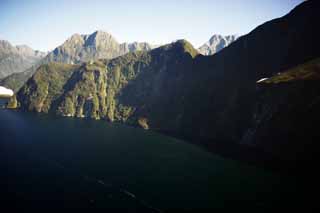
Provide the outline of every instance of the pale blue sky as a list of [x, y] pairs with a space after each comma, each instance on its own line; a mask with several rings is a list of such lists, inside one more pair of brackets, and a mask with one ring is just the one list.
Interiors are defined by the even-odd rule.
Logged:
[[177, 39], [188, 39], [196, 48], [204, 43], [214, 34], [246, 34], [259, 25], [270, 20], [284, 15], [304, 0], [156, 0], [116, 0], [112, 1], [107, 0], [0, 0], [0, 39], [5, 39], [15, 45], [20, 44], [26, 44], [35, 49], [46, 51], [51, 50], [62, 43], [74, 33], [89, 34], [97, 30], [101, 30], [109, 32], [120, 42], [146, 41], [155, 44], [164, 44]]

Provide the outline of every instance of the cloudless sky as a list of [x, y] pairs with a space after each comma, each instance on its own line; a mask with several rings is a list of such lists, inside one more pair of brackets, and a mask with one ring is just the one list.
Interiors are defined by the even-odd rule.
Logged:
[[214, 34], [220, 34], [224, 35], [233, 34], [243, 35], [249, 32], [259, 25], [269, 20], [285, 15], [304, 0], [139, 0], [33, 0], [0, 0], [0, 39], [7, 40], [15, 45], [25, 44], [37, 50], [48, 51], [61, 44], [74, 33], [89, 34], [97, 30], [109, 32], [120, 42], [146, 41], [155, 44], [165, 44], [177, 39], [188, 39], [196, 48], [204, 43]]

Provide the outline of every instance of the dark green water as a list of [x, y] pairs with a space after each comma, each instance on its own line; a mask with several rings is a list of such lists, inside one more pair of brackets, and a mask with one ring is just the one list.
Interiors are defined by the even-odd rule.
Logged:
[[280, 176], [233, 161], [223, 159], [205, 151], [198, 147], [176, 139], [152, 132], [116, 124], [110, 124], [104, 121], [96, 121], [66, 118], [62, 118], [5, 110], [0, 110], [0, 158], [2, 203], [14, 209], [57, 208], [73, 208], [131, 210], [128, 212], [151, 212], [159, 210], [166, 212], [176, 209], [255, 209], [261, 211], [284, 203], [283, 197], [295, 193], [295, 184], [287, 177]]

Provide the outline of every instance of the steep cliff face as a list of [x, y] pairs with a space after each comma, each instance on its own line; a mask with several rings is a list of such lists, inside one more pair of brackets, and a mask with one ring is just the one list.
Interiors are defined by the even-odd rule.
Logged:
[[22, 107], [26, 109], [31, 111], [42, 112], [49, 112], [52, 107], [53, 109], [55, 102], [65, 90], [65, 84], [72, 74], [79, 66], [75, 65], [62, 64], [56, 63], [50, 63], [46, 65], [42, 65], [38, 68], [37, 73], [30, 78], [24, 87], [23, 86], [17, 95], [17, 99], [18, 99]]
[[[117, 75], [116, 71], [119, 67], [121, 73], [128, 73], [127, 76], [136, 76], [126, 85], [121, 86], [122, 90], [117, 97], [117, 102], [126, 107], [128, 106], [135, 111], [127, 121], [139, 125], [145, 128], [163, 130], [177, 131], [180, 125], [179, 115], [183, 113], [185, 98], [189, 89], [187, 85], [190, 79], [193, 58], [199, 53], [187, 41], [181, 40], [178, 42], [155, 49], [145, 56], [145, 64], [138, 61], [133, 63], [130, 61], [123, 63], [123, 58], [118, 58], [107, 65], [111, 69], [115, 72], [113, 75]], [[121, 64], [125, 66], [119, 66]]]
[[287, 167], [293, 166], [300, 166], [299, 163], [305, 162], [309, 161], [317, 156], [317, 142], [320, 137], [316, 125], [320, 120], [320, 113], [319, 109], [320, 103], [320, 60], [319, 58], [293, 68], [257, 83], [256, 95], [254, 101], [254, 106], [251, 115], [250, 127], [245, 132], [240, 143], [255, 147], [259, 147], [268, 153], [274, 155], [274, 158], [281, 160]]
[[173, 105], [171, 101], [175, 99], [181, 99], [175, 89], [179, 89], [181, 83], [184, 77], [184, 71], [190, 70], [192, 63], [192, 58], [197, 55], [197, 51], [186, 41], [178, 41], [178, 42], [159, 48], [149, 52], [136, 52], [130, 53], [112, 60], [102, 60], [94, 62], [88, 62], [78, 66], [74, 65], [67, 65], [51, 63], [40, 67], [35, 74], [24, 86], [18, 93], [18, 98], [21, 104], [22, 108], [39, 112], [52, 112], [64, 116], [87, 117], [98, 119], [102, 118], [111, 121], [115, 121], [128, 122], [136, 125], [140, 124], [145, 119], [144, 124], [150, 119], [153, 123], [151, 128], [160, 127], [169, 119], [164, 119], [161, 109], [165, 105], [174, 110], [173, 112], [167, 112], [173, 115], [179, 111], [179, 106]]
[[104, 64], [99, 64], [99, 61], [94, 63], [84, 64], [78, 69], [74, 72], [66, 85], [67, 89], [65, 93], [61, 97], [60, 103], [58, 102], [56, 113], [64, 116], [87, 117], [98, 119], [105, 117], [107, 111], [106, 102], [106, 86], [107, 80], [105, 68]]

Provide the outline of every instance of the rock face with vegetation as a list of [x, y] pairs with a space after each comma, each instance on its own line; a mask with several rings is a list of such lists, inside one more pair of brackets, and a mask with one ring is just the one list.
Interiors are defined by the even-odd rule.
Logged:
[[[55, 63], [50, 63], [46, 65], [42, 65], [28, 82], [22, 88], [18, 94], [18, 98], [23, 108], [33, 111], [40, 112], [52, 112], [64, 116], [87, 117], [99, 119], [103, 118], [112, 121], [129, 122], [142, 125], [144, 128], [148, 128], [147, 120], [149, 116], [153, 116], [154, 120], [153, 122], [160, 127], [160, 123], [163, 118], [155, 109], [162, 108], [161, 102], [171, 105], [170, 100], [174, 98], [181, 99], [178, 94], [166, 100], [168, 96], [172, 96], [175, 89], [179, 89], [180, 85], [176, 85], [184, 76], [185, 71], [190, 70], [192, 63], [192, 58], [198, 54], [191, 44], [183, 40], [158, 48], [149, 52], [141, 51], [130, 53], [112, 60], [101, 60], [93, 62], [87, 62], [80, 65], [70, 65]], [[177, 113], [179, 108], [174, 106], [175, 111], [169, 114]], [[167, 81], [167, 77], [171, 75], [171, 80]]]
[[17, 97], [22, 106], [27, 106], [27, 110], [32, 110], [38, 112], [49, 112], [49, 110], [55, 102], [63, 92], [65, 88], [67, 80], [70, 78], [74, 70], [80, 66], [76, 65], [72, 65], [56, 63], [51, 63], [40, 66], [37, 71], [33, 76], [27, 83], [28, 86], [24, 86], [17, 95]]
[[15, 46], [11, 45], [8, 41], [2, 40], [0, 40], [0, 79], [1, 79], [14, 73], [18, 73], [22, 72], [36, 64], [39, 61], [45, 56], [45, 53], [38, 51], [36, 51], [25, 45], [21, 45]]
[[277, 165], [286, 164], [288, 168], [298, 166], [303, 161], [310, 163], [315, 156], [311, 150], [320, 137], [313, 123], [320, 122], [319, 107], [319, 65], [320, 49], [319, 34], [315, 29], [320, 16], [317, 10], [320, 2], [306, 1], [285, 16], [266, 23], [258, 27], [247, 35], [243, 36], [221, 51], [211, 56], [200, 55], [188, 42], [183, 40], [149, 51], [133, 52], [111, 60], [107, 59], [79, 65], [50, 64], [40, 67], [36, 73], [23, 87], [19, 92], [17, 98], [22, 108], [39, 112], [50, 112], [66, 116], [87, 117], [122, 122], [132, 125], [138, 125], [146, 129], [155, 130], [187, 139], [206, 146], [210, 149], [232, 157], [250, 159], [252, 154], [255, 161], [260, 157], [263, 161], [271, 159]]

